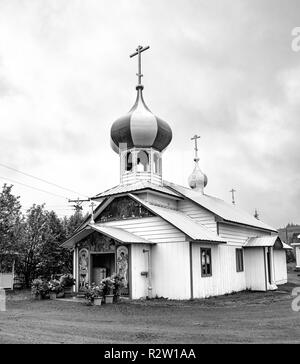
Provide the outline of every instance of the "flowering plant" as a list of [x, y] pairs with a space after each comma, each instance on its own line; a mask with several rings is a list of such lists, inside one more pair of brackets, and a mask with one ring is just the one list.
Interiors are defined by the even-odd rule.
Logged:
[[111, 277], [107, 277], [101, 281], [101, 283], [103, 286], [103, 295], [112, 295], [114, 292], [115, 284], [115, 280]]
[[71, 274], [65, 274], [60, 277], [60, 283], [63, 288], [66, 287], [71, 287], [75, 284], [75, 280]]
[[52, 292], [59, 293], [63, 291], [63, 289], [61, 285], [59, 280], [55, 279], [51, 279], [48, 283], [48, 287], [51, 293]]
[[101, 283], [98, 287], [95, 283], [92, 283], [92, 285], [85, 288], [85, 294], [84, 292], [85, 299], [87, 299], [89, 303], [93, 303], [94, 299], [96, 298], [100, 298], [102, 295], [103, 290], [103, 286]]
[[123, 288], [125, 287], [125, 282], [124, 277], [123, 277], [119, 274], [115, 274], [111, 277], [114, 282], [113, 294], [117, 297], [119, 297]]

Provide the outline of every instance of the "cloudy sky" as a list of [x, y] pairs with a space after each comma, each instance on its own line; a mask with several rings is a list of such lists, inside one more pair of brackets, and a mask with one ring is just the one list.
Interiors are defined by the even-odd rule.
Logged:
[[[154, 113], [168, 121], [173, 130], [173, 140], [163, 157], [164, 179], [185, 185], [193, 167], [193, 147], [189, 138], [196, 133], [201, 135], [200, 150], [201, 168], [208, 176], [209, 182], [205, 192], [230, 201], [230, 188], [236, 188], [237, 205], [252, 213], [256, 207], [262, 219], [278, 228], [289, 222], [300, 223], [300, 53], [292, 50], [292, 30], [299, 25], [300, 0], [63, 0], [0, 0], [0, 164], [8, 166], [47, 180], [88, 196], [98, 193], [119, 183], [119, 157], [110, 149], [109, 136], [111, 123], [130, 109], [135, 100], [136, 60], [128, 58], [138, 44], [150, 45], [151, 49], [144, 54], [143, 67], [146, 103]], [[67, 198], [75, 198], [77, 194], [48, 185], [0, 166], [0, 183], [15, 181], [51, 192], [59, 197], [35, 190], [15, 182], [14, 192], [20, 195], [25, 210], [33, 203], [45, 202], [61, 216], [72, 212], [68, 206]]]

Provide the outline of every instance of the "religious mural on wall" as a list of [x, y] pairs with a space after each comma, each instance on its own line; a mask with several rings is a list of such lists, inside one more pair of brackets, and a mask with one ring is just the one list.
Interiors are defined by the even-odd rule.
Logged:
[[116, 253], [117, 259], [117, 274], [124, 278], [124, 284], [125, 286], [122, 293], [125, 295], [128, 294], [128, 270], [129, 266], [128, 257], [128, 248], [125, 246], [119, 246], [117, 249], [117, 255]]
[[89, 278], [89, 253], [87, 249], [85, 248], [84, 248], [79, 251], [79, 289], [83, 288], [88, 284]]
[[102, 222], [115, 220], [119, 220], [133, 218], [138, 218], [154, 216], [154, 215], [139, 203], [131, 198], [126, 196], [127, 197], [122, 197], [114, 199], [103, 211], [100, 216], [100, 218], [95, 222]]

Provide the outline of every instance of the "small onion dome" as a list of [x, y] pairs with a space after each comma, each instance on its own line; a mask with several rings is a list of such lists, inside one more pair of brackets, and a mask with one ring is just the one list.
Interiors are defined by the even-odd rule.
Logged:
[[197, 191], [201, 191], [203, 193], [204, 186], [205, 188], [206, 186], [208, 181], [207, 177], [201, 170], [199, 166], [197, 161], [196, 161], [194, 169], [192, 173], [189, 177], [188, 180], [189, 186], [193, 189]]
[[118, 153], [120, 148], [123, 149], [130, 149], [134, 147], [144, 148], [148, 148], [152, 147], [161, 152], [169, 145], [172, 139], [172, 131], [168, 123], [157, 117], [149, 110], [144, 101], [142, 93], [143, 86], [139, 85], [137, 88], [137, 96], [135, 104], [127, 114], [121, 117], [114, 122], [111, 128], [111, 145], [114, 151]]

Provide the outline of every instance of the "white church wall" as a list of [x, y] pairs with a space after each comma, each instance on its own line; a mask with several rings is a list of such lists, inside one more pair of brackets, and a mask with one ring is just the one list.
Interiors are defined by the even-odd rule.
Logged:
[[250, 248], [244, 249], [245, 270], [246, 274], [246, 285], [247, 289], [262, 291], [266, 291], [266, 274], [265, 257], [264, 248], [260, 247], [255, 248]]
[[173, 243], [185, 241], [185, 235], [177, 229], [161, 218], [157, 216], [153, 217], [146, 217], [139, 219], [130, 219], [122, 220], [107, 222], [103, 225], [110, 226], [119, 227], [125, 230], [151, 241], [156, 243], [165, 242], [169, 242]]
[[189, 251], [189, 243], [185, 241], [178, 243], [174, 243], [158, 244], [152, 247], [152, 278], [153, 296], [165, 297], [175, 299], [190, 299], [190, 274]]
[[279, 250], [275, 249], [273, 250], [274, 254], [274, 272], [275, 284], [279, 285], [287, 283], [287, 272], [286, 255], [286, 251], [284, 250]]
[[148, 296], [148, 278], [140, 273], [148, 271], [148, 254], [143, 252], [144, 249], [149, 249], [149, 245], [139, 244], [132, 244], [130, 249], [131, 273], [131, 284], [130, 291], [132, 299], [137, 299]]
[[196, 221], [203, 225], [209, 229], [214, 232], [217, 232], [217, 227], [215, 219], [215, 215], [209, 211], [192, 202], [193, 201], [186, 200], [182, 200], [184, 201], [178, 201], [178, 210], [186, 214]]
[[250, 237], [256, 237], [267, 236], [271, 234], [270, 232], [265, 231], [249, 227], [250, 228], [231, 224], [219, 223], [219, 235], [227, 241], [227, 244], [232, 245], [242, 246], [247, 240]]
[[[245, 272], [236, 272], [236, 252], [234, 247], [223, 245], [199, 244], [193, 243], [192, 247], [193, 265], [193, 286], [194, 298], [202, 298], [240, 291], [246, 288]], [[201, 277], [201, 266], [200, 251], [201, 247], [211, 248], [212, 258], [212, 275], [209, 277]]]

